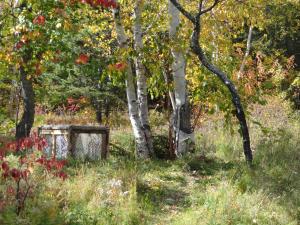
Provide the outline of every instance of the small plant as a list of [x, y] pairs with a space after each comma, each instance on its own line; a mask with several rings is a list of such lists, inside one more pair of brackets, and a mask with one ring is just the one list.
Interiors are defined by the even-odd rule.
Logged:
[[[43, 156], [42, 151], [46, 146], [47, 144], [46, 140], [37, 136], [37, 134], [33, 134], [32, 136], [9, 143], [0, 150], [0, 168], [1, 174], [0, 183], [3, 188], [0, 189], [0, 211], [3, 210], [7, 206], [15, 206], [17, 216], [24, 209], [25, 203], [29, 196], [33, 196], [36, 189], [39, 185], [36, 181], [41, 181], [45, 178], [49, 178], [58, 177], [64, 180], [67, 178], [67, 174], [62, 171], [66, 161], [60, 161], [54, 158], [48, 159]], [[38, 179], [33, 179], [34, 176], [39, 176]]]

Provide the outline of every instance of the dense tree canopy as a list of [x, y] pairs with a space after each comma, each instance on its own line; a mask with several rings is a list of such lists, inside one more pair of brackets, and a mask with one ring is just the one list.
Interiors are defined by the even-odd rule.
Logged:
[[[172, 65], [177, 59], [172, 56], [171, 48], [182, 51], [186, 60], [185, 73], [189, 100], [196, 117], [198, 109], [211, 113], [218, 111], [225, 112], [226, 121], [232, 121], [234, 109], [230, 99], [230, 94], [217, 78], [211, 75], [205, 67], [200, 66], [189, 48], [189, 38], [193, 29], [188, 19], [181, 15], [177, 38], [169, 37], [169, 27], [168, 2], [152, 1], [116, 1], [112, 0], [102, 1], [36, 1], [32, 0], [22, 1], [5, 0], [1, 4], [1, 49], [0, 53], [1, 87], [1, 120], [7, 129], [23, 122], [21, 109], [32, 111], [37, 105], [47, 111], [60, 110], [67, 107], [67, 98], [85, 98], [87, 103], [82, 105], [92, 105], [98, 112], [98, 119], [105, 108], [107, 113], [114, 107], [124, 107], [126, 102], [125, 93], [128, 68], [132, 67], [133, 83], [137, 79], [137, 92], [138, 102], [142, 101], [139, 96], [141, 85], [139, 68], [142, 64], [147, 88], [145, 93], [149, 98], [149, 104], [165, 101], [173, 95], [175, 81], [175, 98], [176, 96], [176, 81], [172, 75]], [[203, 7], [208, 9], [202, 17], [200, 42], [208, 59], [228, 74], [236, 86], [247, 112], [247, 105], [254, 102], [264, 103], [262, 95], [278, 92], [290, 99], [299, 107], [299, 76], [297, 64], [299, 60], [298, 48], [299, 44], [298, 19], [299, 4], [295, 1], [275, 0], [271, 2], [262, 0], [239, 1], [229, 0], [225, 1], [207, 1]], [[127, 48], [123, 48], [123, 43], [118, 42], [118, 31], [112, 11], [118, 12], [126, 37]], [[28, 95], [35, 98], [35, 106], [26, 104], [22, 81], [22, 75], [34, 93]], [[182, 6], [193, 15], [197, 13], [198, 1], [192, 1], [187, 5], [182, 2]], [[136, 31], [140, 26], [141, 45], [137, 44]], [[33, 118], [27, 118], [28, 125], [33, 122]], [[139, 11], [140, 18], [136, 18], [137, 6]]]
[[300, 183], [299, 174], [300, 168], [299, 114], [300, 106], [300, 0], [62, 0], [0, 0], [0, 224], [166, 224], [299, 224]]

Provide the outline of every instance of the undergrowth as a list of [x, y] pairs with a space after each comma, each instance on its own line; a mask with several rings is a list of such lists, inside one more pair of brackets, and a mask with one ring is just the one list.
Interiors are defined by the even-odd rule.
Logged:
[[[246, 166], [242, 152], [241, 138], [235, 128], [233, 133], [223, 129], [222, 119], [207, 120], [196, 132], [196, 150], [182, 158], [174, 161], [163, 159], [136, 161], [134, 154], [135, 145], [129, 128], [113, 128], [110, 143], [110, 155], [108, 161], [84, 162], [78, 162], [74, 160], [69, 160], [67, 170], [69, 177], [65, 182], [45, 182], [34, 198], [29, 200], [25, 210], [20, 216], [16, 216], [13, 211], [0, 211], [0, 222], [7, 225], [20, 224], [68, 224], [72, 225], [133, 224], [168, 224], [172, 225], [181, 224], [199, 225], [204, 224], [239, 224], [244, 225], [253, 224], [268, 224], [297, 225], [300, 221], [300, 180], [299, 176], [300, 168], [300, 121], [298, 117], [276, 103], [279, 110], [275, 111], [271, 109], [258, 106], [253, 109], [251, 128], [252, 147], [254, 151], [254, 166], [252, 170]], [[161, 135], [166, 131], [160, 129], [154, 129], [159, 143], [155, 143], [156, 148], [164, 148], [165, 144], [160, 140], [165, 140]], [[164, 155], [164, 149], [156, 149], [160, 154]]]

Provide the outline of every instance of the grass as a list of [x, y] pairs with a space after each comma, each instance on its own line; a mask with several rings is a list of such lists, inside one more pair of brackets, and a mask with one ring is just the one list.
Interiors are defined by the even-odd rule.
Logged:
[[[300, 124], [299, 115], [290, 112], [288, 106], [283, 102], [271, 99], [273, 103], [266, 106], [255, 106], [252, 110], [251, 136], [254, 152], [254, 169], [249, 169], [245, 164], [241, 144], [241, 139], [237, 134], [237, 130], [233, 133], [223, 129], [222, 119], [218, 117], [208, 118], [197, 131], [197, 150], [176, 161], [158, 159], [154, 160], [134, 161], [134, 141], [129, 128], [119, 128], [112, 130], [111, 143], [111, 155], [107, 161], [89, 162], [78, 162], [71, 159], [67, 168], [70, 178], [66, 181], [52, 181], [44, 184], [35, 197], [28, 202], [26, 209], [19, 218], [11, 212], [0, 213], [0, 223], [9, 224], [66, 224], [70, 225], [135, 224], [179, 225], [224, 224], [242, 225], [269, 224], [296, 225], [300, 223]], [[159, 136], [163, 131], [160, 126], [155, 132]]]
[[276, 99], [272, 99], [273, 103], [263, 107], [258, 105], [254, 107], [251, 119], [256, 122], [251, 124], [251, 136], [254, 152], [254, 166], [252, 170], [245, 166], [240, 137], [234, 133], [224, 130], [222, 121], [217, 117], [207, 120], [199, 129], [197, 133], [197, 148], [196, 152], [176, 161], [147, 161], [138, 164], [138, 180], [137, 185], [139, 206], [142, 212], [144, 224], [240, 224], [300, 224], [300, 180], [299, 176], [300, 168], [300, 124], [298, 115], [290, 113], [288, 105]]
[[43, 185], [38, 191], [33, 199], [28, 200], [26, 208], [19, 219], [14, 216], [4, 218], [0, 216], [0, 221], [7, 225], [18, 224], [79, 224], [132, 224], [137, 216], [135, 212], [136, 204], [135, 195], [136, 197], [135, 184], [135, 170], [132, 163], [111, 160], [110, 162], [77, 164], [69, 165], [68, 171], [71, 176], [65, 181], [54, 181], [43, 183]]
[[[290, 185], [288, 188], [284, 182], [285, 176], [282, 180], [283, 170], [280, 174], [276, 169], [266, 168], [271, 173], [277, 172], [270, 181], [265, 180], [265, 175], [258, 165], [252, 172], [242, 163], [235, 163], [225, 162], [219, 159], [195, 158], [191, 156], [176, 162], [163, 163], [161, 162], [151, 162], [139, 166], [142, 172], [138, 181], [138, 199], [145, 218], [145, 224], [297, 224], [299, 217], [299, 178], [290, 179]], [[285, 171], [286, 177], [290, 176], [293, 171]]]

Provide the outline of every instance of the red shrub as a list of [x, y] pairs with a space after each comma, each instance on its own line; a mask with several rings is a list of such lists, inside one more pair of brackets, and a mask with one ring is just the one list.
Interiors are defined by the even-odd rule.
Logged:
[[[16, 212], [18, 215], [23, 208], [24, 208], [25, 202], [28, 196], [28, 193], [35, 193], [31, 190], [38, 185], [35, 183], [33, 184], [34, 181], [30, 179], [32, 171], [29, 169], [38, 165], [42, 167], [45, 172], [45, 175], [49, 175], [49, 173], [64, 180], [67, 179], [67, 174], [62, 171], [67, 161], [63, 160], [58, 160], [55, 158], [48, 159], [44, 156], [38, 156], [43, 149], [48, 145], [45, 139], [40, 137], [35, 133], [32, 136], [21, 139], [17, 141], [8, 143], [5, 148], [1, 149], [0, 166], [0, 173], [4, 181], [7, 186], [7, 195], [16, 199], [10, 202], [12, 204], [16, 204]], [[5, 156], [12, 153], [20, 157], [19, 158], [18, 163], [16, 167], [11, 167]], [[8, 204], [8, 202], [0, 202], [0, 210]], [[15, 188], [10, 184], [14, 184]]]

